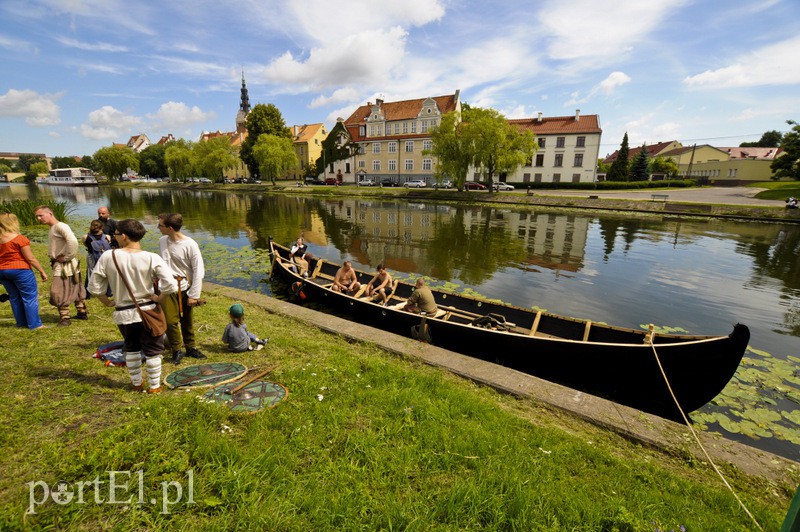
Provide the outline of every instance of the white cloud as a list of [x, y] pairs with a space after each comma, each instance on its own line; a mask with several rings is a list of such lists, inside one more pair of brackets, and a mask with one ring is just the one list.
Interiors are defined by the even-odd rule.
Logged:
[[84, 137], [95, 140], [119, 140], [120, 137], [127, 136], [132, 130], [141, 126], [142, 120], [137, 116], [127, 115], [111, 106], [104, 106], [99, 109], [90, 112], [88, 116], [88, 122], [81, 125], [81, 133]]
[[607, 96], [611, 95], [617, 88], [631, 81], [631, 78], [623, 72], [615, 71], [610, 74], [607, 78], [602, 81], [592, 89], [592, 93], [599, 92]]
[[405, 52], [406, 31], [399, 27], [395, 27], [388, 30], [372, 30], [346, 36], [332, 46], [312, 49], [305, 61], [295, 59], [292, 53], [288, 51], [265, 67], [265, 76], [271, 83], [288, 84], [296, 84], [320, 88], [352, 84], [367, 85], [380, 84], [386, 80], [391, 70], [399, 64]]
[[[293, 0], [287, 3], [288, 16], [294, 19], [293, 28], [300, 31], [302, 36], [333, 46], [344, 36], [351, 35], [394, 27], [421, 26], [440, 19], [444, 16], [445, 10], [441, 2], [437, 0], [383, 0], [378, 8], [372, 0], [342, 0], [336, 3], [334, 9], [329, 0]], [[274, 6], [257, 1], [257, 10], [265, 17], [274, 18]]]
[[603, 94], [608, 97], [612, 95], [617, 88], [631, 81], [631, 78], [623, 72], [615, 71], [599, 83], [594, 86], [585, 97], [581, 97], [580, 91], [575, 91], [569, 95], [571, 98], [563, 105], [569, 106], [581, 103], [585, 103], [594, 96], [599, 93]]
[[687, 77], [682, 81], [690, 87], [710, 88], [714, 89], [719, 88], [749, 87], [764, 85], [779, 85], [800, 84], [800, 35], [765, 47], [745, 55], [729, 65], [713, 70], [708, 70], [696, 75]]
[[153, 127], [174, 130], [184, 126], [197, 123], [202, 122], [214, 117], [214, 113], [203, 112], [198, 106], [188, 107], [184, 102], [178, 102], [170, 101], [161, 105], [156, 113], [147, 115], [147, 118], [153, 122]]
[[60, 109], [56, 102], [63, 95], [39, 94], [31, 90], [21, 90], [9, 89], [5, 95], [0, 95], [0, 117], [24, 117], [27, 124], [36, 127], [56, 125], [60, 122]]
[[112, 52], [126, 52], [128, 51], [127, 47], [106, 43], [97, 43], [93, 44], [82, 42], [74, 39], [63, 37], [55, 39], [60, 43], [65, 46], [72, 48], [75, 48], [87, 51]]
[[648, 2], [642, 2], [638, 0], [618, 0], [612, 3], [592, 0], [574, 0], [570, 2], [563, 2], [559, 0], [548, 0], [538, 15], [540, 25], [551, 39], [547, 49], [551, 58], [559, 60], [573, 60], [591, 58], [615, 61], [619, 59], [619, 55], [629, 52], [635, 44], [657, 29], [667, 16], [674, 12], [685, 0], [652, 0]]
[[24, 40], [11, 38], [0, 34], [0, 48], [4, 48], [19, 53], [26, 53], [37, 50], [35, 46], [29, 42]]
[[360, 96], [359, 92], [353, 87], [345, 87], [347, 88], [336, 89], [331, 95], [326, 97], [321, 95], [317, 97], [309, 104], [308, 108], [313, 109], [333, 104], [339, 104], [345, 102], [350, 102], [357, 101]]

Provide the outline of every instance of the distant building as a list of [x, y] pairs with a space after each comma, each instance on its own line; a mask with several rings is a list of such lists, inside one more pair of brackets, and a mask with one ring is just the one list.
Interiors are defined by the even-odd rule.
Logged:
[[[441, 118], [444, 114], [461, 110], [460, 91], [456, 90], [454, 94], [393, 102], [385, 102], [381, 99], [360, 106], [346, 120], [338, 121], [331, 134], [336, 135], [331, 139], [339, 151], [346, 152], [346, 156], [333, 162], [324, 161], [325, 165], [323, 176], [341, 175], [344, 182], [353, 182], [368, 177], [376, 181], [388, 179], [401, 183], [414, 179], [422, 179], [431, 185], [436, 163], [435, 158], [423, 152], [431, 148], [430, 130], [441, 123]], [[329, 149], [326, 142], [326, 155]]]
[[321, 156], [322, 150], [322, 144], [328, 133], [323, 123], [291, 127], [293, 144], [299, 163], [297, 168], [292, 172], [291, 177], [295, 179], [303, 179], [309, 172], [313, 172], [317, 159]]
[[250, 175], [248, 168], [238, 156], [239, 151], [244, 141], [247, 137], [246, 119], [251, 109], [249, 101], [249, 95], [244, 76], [242, 72], [242, 85], [240, 91], [240, 104], [235, 119], [235, 131], [225, 132], [218, 131], [214, 132], [203, 132], [198, 140], [201, 142], [219, 137], [228, 137], [231, 146], [236, 150], [237, 157], [236, 166], [224, 170], [223, 174], [226, 179], [230, 180], [242, 178], [249, 179]]
[[[600, 127], [598, 115], [581, 115], [578, 109], [573, 116], [545, 117], [540, 112], [537, 118], [513, 119], [507, 121], [522, 131], [530, 131], [537, 139], [538, 148], [529, 162], [516, 170], [513, 174], [497, 176], [500, 181], [522, 184], [526, 183], [591, 182], [595, 181], [596, 170], [602, 131]], [[484, 178], [472, 170], [474, 180]]]
[[[665, 153], [682, 147], [682, 144], [676, 140], [662, 142], [660, 141], [651, 145], [646, 145], [647, 154], [649, 159], [664, 155]], [[640, 152], [643, 147], [639, 146], [637, 147], [630, 147], [628, 155], [629, 161], [632, 160]], [[619, 153], [619, 150], [617, 150], [603, 160], [603, 163], [610, 164], [616, 159]]]
[[163, 145], [176, 140], [172, 133], [167, 134], [169, 135], [163, 136], [162, 136], [160, 140], [157, 143], [157, 145]]
[[139, 134], [131, 137], [127, 143], [126, 146], [138, 153], [142, 151], [151, 145], [149, 138], [144, 134]]
[[708, 184], [734, 186], [759, 181], [769, 181], [772, 177], [771, 165], [775, 158], [781, 156], [784, 151], [780, 148], [742, 147], [714, 147], [706, 144], [698, 146], [680, 147], [662, 154], [665, 158], [670, 158], [678, 164], [680, 176], [694, 178]]

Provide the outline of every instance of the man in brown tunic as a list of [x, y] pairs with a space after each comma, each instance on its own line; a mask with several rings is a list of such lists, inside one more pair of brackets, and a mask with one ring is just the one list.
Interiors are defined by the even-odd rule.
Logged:
[[48, 238], [48, 253], [53, 271], [52, 282], [50, 293], [50, 303], [58, 309], [60, 321], [57, 326], [65, 326], [70, 325], [70, 305], [74, 302], [77, 312], [76, 319], [88, 320], [88, 314], [85, 302], [86, 296], [86, 291], [82, 282], [79, 264], [77, 257], [78, 244], [76, 236], [67, 224], [58, 220], [51, 209], [46, 206], [38, 206], [34, 212], [38, 222], [50, 226]]

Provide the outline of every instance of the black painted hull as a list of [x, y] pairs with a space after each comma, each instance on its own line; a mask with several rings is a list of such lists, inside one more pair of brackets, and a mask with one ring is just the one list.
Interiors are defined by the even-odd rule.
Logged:
[[[447, 321], [428, 318], [427, 323], [433, 345], [506, 366], [567, 386], [671, 419], [680, 419], [680, 415], [665, 383], [652, 346], [645, 342], [645, 331], [596, 324], [586, 325], [586, 321], [543, 313], [537, 321], [536, 311], [433, 290], [437, 303], [459, 309], [470, 315], [500, 314], [515, 324], [514, 333], [471, 326], [467, 320], [451, 318]], [[655, 335], [655, 350], [675, 396], [686, 413], [700, 408], [719, 394], [735, 373], [749, 342], [750, 332], [745, 325], [737, 324], [729, 336]], [[320, 285], [322, 276], [312, 279], [304, 279], [287, 267], [283, 260], [273, 260], [273, 273], [289, 284], [300, 282], [307, 301], [317, 302], [354, 321], [409, 337], [413, 326], [420, 325], [420, 316], [344, 295]], [[339, 265], [324, 261], [319, 272], [332, 277]], [[395, 294], [407, 298], [414, 288], [400, 283]], [[272, 253], [286, 257], [288, 250], [272, 243]], [[359, 281], [366, 284], [372, 276], [359, 271]], [[546, 336], [532, 336], [526, 333], [533, 327]]]

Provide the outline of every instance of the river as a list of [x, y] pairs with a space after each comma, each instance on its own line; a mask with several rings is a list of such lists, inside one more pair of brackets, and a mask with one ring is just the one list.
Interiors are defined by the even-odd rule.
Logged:
[[303, 234], [313, 254], [335, 261], [352, 260], [356, 268], [373, 270], [380, 261], [401, 278], [425, 275], [432, 285], [585, 319], [632, 327], [655, 325], [696, 334], [728, 334], [736, 321], [749, 325], [752, 335], [750, 347], [736, 376], [716, 400], [691, 416], [697, 427], [800, 461], [800, 374], [795, 370], [800, 357], [800, 225], [678, 217], [673, 215], [605, 213], [538, 207], [503, 208], [346, 197], [318, 198], [299, 196], [193, 191], [159, 188], [79, 188], [12, 185], [0, 187], [0, 201], [15, 198], [53, 198], [68, 202], [74, 208], [69, 221], [77, 235], [84, 234], [99, 205], [110, 206], [114, 219], [133, 217], [143, 221], [150, 231], [143, 246], [155, 250], [157, 214], [164, 212], [182, 212], [187, 234], [199, 241], [207, 263], [209, 281], [270, 294], [266, 248], [269, 235], [286, 244]]

